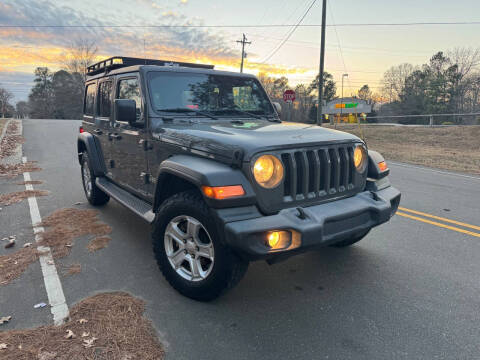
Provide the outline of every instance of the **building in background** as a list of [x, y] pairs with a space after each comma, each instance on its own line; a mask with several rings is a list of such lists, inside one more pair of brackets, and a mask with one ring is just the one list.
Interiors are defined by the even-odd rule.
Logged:
[[356, 115], [359, 116], [363, 114], [367, 115], [372, 112], [372, 104], [368, 101], [353, 97], [345, 97], [343, 98], [338, 98], [327, 102], [322, 112], [324, 115], [328, 115], [328, 118], [335, 119], [335, 123], [343, 122], [352, 123], [356, 122]]

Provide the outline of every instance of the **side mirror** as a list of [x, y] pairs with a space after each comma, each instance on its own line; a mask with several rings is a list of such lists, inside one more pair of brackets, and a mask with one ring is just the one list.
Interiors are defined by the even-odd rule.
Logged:
[[278, 114], [279, 115], [280, 115], [282, 111], [282, 107], [280, 103], [276, 102], [273, 102], [273, 105], [275, 109]]
[[136, 104], [135, 100], [127, 99], [114, 99], [115, 115], [115, 121], [127, 122], [131, 125], [134, 125], [136, 122]]

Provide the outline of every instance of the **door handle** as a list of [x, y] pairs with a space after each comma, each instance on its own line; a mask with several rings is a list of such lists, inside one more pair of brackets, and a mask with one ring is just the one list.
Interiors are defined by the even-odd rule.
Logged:
[[94, 132], [94, 133], [98, 135], [101, 135], [103, 133], [101, 129], [96, 129], [92, 131]]

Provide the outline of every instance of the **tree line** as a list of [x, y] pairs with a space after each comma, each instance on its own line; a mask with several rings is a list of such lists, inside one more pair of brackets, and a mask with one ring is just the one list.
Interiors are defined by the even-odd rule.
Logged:
[[[440, 51], [432, 56], [428, 63], [418, 66], [406, 63], [393, 66], [384, 73], [382, 81], [383, 86], [380, 92], [373, 93], [367, 83], [351, 96], [371, 102], [376, 116], [399, 115], [449, 114], [458, 113], [480, 113], [480, 49], [458, 48], [446, 52]], [[86, 67], [96, 59], [97, 48], [93, 42], [81, 39], [72, 43], [60, 60], [62, 69], [54, 73], [45, 67], [40, 67], [35, 70], [34, 84], [26, 101], [18, 101], [15, 108], [11, 103], [14, 95], [0, 87], [0, 116], [5, 117], [15, 116], [19, 117], [71, 119], [82, 119], [82, 105]], [[283, 94], [285, 90], [294, 88], [296, 95], [296, 100], [292, 110], [292, 120], [302, 122], [316, 122], [319, 75], [310, 82], [290, 86], [287, 77], [275, 78], [261, 72], [258, 77], [272, 101], [283, 103]], [[324, 100], [329, 101], [336, 98], [337, 86], [332, 75], [325, 71], [323, 81]], [[464, 120], [459, 116], [452, 116], [449, 121], [459, 123]], [[416, 119], [409, 118], [402, 121], [416, 123]], [[281, 117], [286, 119], [286, 110]]]
[[2, 117], [35, 118], [43, 119], [47, 118], [62, 119], [81, 119], [83, 115], [83, 100], [84, 84], [86, 77], [85, 70], [87, 66], [94, 62], [98, 50], [94, 42], [86, 39], [77, 39], [71, 43], [64, 53], [58, 60], [61, 66], [61, 70], [54, 72], [46, 67], [37, 67], [34, 72], [35, 77], [33, 86], [28, 96], [28, 101], [21, 101], [17, 102], [15, 107], [10, 103], [14, 96], [5, 89], [0, 88], [0, 113]]
[[[389, 100], [379, 110], [379, 115], [410, 115], [476, 113], [480, 112], [480, 49], [462, 48], [458, 48], [445, 52], [439, 51], [431, 57], [428, 63], [418, 66], [406, 63], [394, 66], [385, 72], [383, 79], [383, 98]], [[464, 119], [460, 116], [453, 116], [447, 119], [455, 124], [463, 121], [472, 122], [474, 118]], [[406, 118], [403, 122], [415, 123], [419, 120]]]
[[[305, 84], [297, 84], [294, 88], [296, 95], [295, 103], [292, 109], [292, 120], [300, 122], [315, 122], [317, 117], [317, 105], [319, 74], [315, 79], [309, 83]], [[260, 73], [258, 77], [271, 100], [283, 104], [283, 93], [287, 90], [292, 89], [288, 82], [288, 78], [285, 77], [275, 78], [269, 76], [264, 73]], [[332, 75], [328, 72], [324, 72], [323, 81], [323, 96], [324, 100], [329, 101], [336, 98], [336, 93], [337, 87]], [[287, 112], [283, 111], [281, 115], [282, 119], [286, 120], [287, 116]]]

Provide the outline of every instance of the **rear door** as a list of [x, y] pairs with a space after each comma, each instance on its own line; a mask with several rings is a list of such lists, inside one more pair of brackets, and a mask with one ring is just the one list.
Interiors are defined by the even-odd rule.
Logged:
[[95, 129], [93, 130], [99, 139], [101, 144], [104, 159], [107, 171], [107, 176], [110, 177], [111, 175], [109, 171], [111, 159], [111, 142], [109, 138], [109, 134], [111, 130], [112, 104], [112, 78], [105, 78], [98, 81], [98, 86], [96, 106]]
[[97, 109], [98, 103], [97, 88], [98, 84], [97, 80], [92, 80], [94, 81], [87, 82], [85, 88], [84, 105], [83, 127], [86, 132], [88, 132], [94, 136], [100, 145], [102, 154], [100, 154], [106, 162], [110, 149], [110, 143], [108, 140], [108, 133], [110, 126], [109, 121], [105, 122], [102, 118], [98, 117], [96, 109]]
[[111, 156], [115, 166], [111, 169], [112, 173], [113, 179], [118, 184], [141, 197], [145, 198], [147, 187], [146, 181], [147, 167], [146, 154], [144, 148], [144, 143], [146, 135], [145, 124], [145, 118], [142, 107], [142, 96], [139, 78], [137, 73], [119, 75], [116, 79], [115, 94], [115, 99], [130, 99], [136, 101], [136, 110], [137, 118], [135, 124], [114, 120], [111, 137], [112, 139]]

